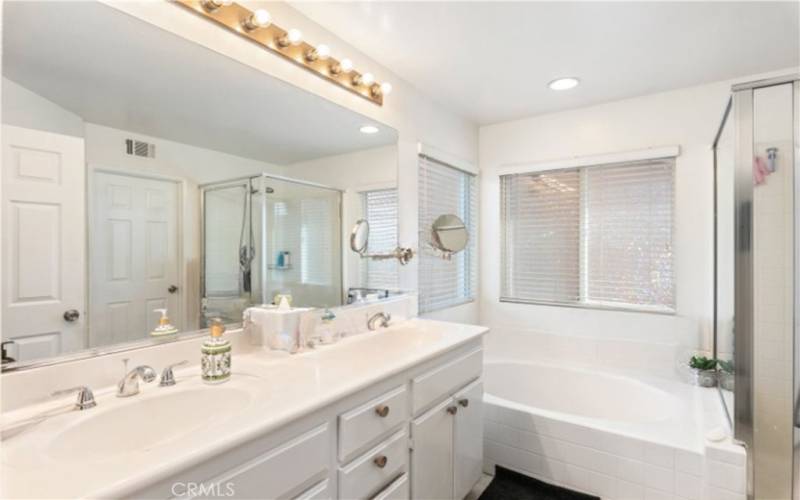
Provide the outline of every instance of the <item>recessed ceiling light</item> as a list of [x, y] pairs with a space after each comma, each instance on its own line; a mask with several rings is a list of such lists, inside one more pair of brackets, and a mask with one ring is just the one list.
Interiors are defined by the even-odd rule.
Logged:
[[571, 77], [566, 77], [564, 78], [559, 78], [549, 82], [548, 87], [553, 90], [566, 90], [571, 89], [577, 86], [580, 82], [577, 78]]
[[370, 125], [365, 125], [360, 128], [360, 132], [366, 134], [374, 134], [378, 132], [379, 130], [376, 126]]

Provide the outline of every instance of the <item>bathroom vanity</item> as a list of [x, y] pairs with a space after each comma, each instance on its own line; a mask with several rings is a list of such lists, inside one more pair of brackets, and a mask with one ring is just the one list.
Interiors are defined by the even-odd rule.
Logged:
[[[335, 345], [292, 356], [280, 356], [257, 347], [234, 355], [232, 380], [216, 387], [201, 383], [197, 365], [174, 372], [178, 384], [168, 387], [143, 383], [140, 394], [129, 398], [115, 398], [113, 388], [95, 391], [97, 407], [84, 411], [61, 411], [3, 441], [2, 497], [254, 498], [381, 498], [463, 498], [480, 478], [482, 462], [482, 336], [487, 330], [482, 327], [413, 319], [377, 331], [350, 337]], [[4, 415], [4, 429], [15, 420], [24, 421], [45, 410], [44, 406], [22, 408]]]

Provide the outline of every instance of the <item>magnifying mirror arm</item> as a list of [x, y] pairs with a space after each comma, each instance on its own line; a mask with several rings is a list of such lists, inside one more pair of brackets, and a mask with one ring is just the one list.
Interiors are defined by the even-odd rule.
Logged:
[[415, 253], [413, 249], [401, 247], [397, 246], [392, 252], [384, 253], [376, 253], [372, 254], [364, 252], [360, 254], [362, 258], [368, 258], [372, 260], [382, 260], [397, 259], [401, 265], [406, 265], [413, 257]]

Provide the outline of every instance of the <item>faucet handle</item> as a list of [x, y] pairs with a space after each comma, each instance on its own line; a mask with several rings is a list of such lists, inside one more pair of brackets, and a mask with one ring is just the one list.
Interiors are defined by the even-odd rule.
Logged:
[[92, 392], [88, 386], [78, 386], [72, 388], [60, 390], [53, 392], [51, 396], [56, 397], [76, 392], [79, 394], [74, 407], [78, 410], [84, 410], [92, 408], [96, 406], [96, 403]]
[[159, 383], [159, 386], [164, 387], [175, 385], [176, 383], [173, 372], [173, 368], [186, 365], [189, 363], [188, 360], [183, 360], [183, 361], [171, 364], [165, 367], [162, 372]]

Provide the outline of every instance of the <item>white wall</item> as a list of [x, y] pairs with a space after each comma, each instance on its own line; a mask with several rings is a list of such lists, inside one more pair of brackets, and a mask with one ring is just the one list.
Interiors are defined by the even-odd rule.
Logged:
[[2, 77], [2, 123], [26, 128], [40, 130], [83, 138], [84, 132], [84, 123], [81, 117], [44, 98], [11, 80]]
[[[240, 1], [249, 8], [268, 8], [278, 26], [299, 28], [311, 43], [329, 43], [335, 57], [350, 57], [357, 68], [374, 73], [379, 81], [390, 81], [395, 88], [382, 107], [378, 106], [343, 89], [241, 38], [225, 32], [215, 25], [175, 5], [165, 2], [121, 2], [113, 0], [102, 0], [107, 4], [189, 39], [241, 62], [398, 130], [399, 174], [398, 179], [401, 217], [399, 230], [401, 246], [418, 248], [417, 211], [417, 147], [420, 142], [431, 145], [474, 164], [477, 163], [478, 130], [474, 123], [447, 110], [420, 93], [412, 86], [334, 35], [308, 19], [285, 3]], [[400, 279], [401, 289], [417, 289], [417, 264], [413, 261], [402, 268]], [[447, 318], [451, 320], [473, 322], [477, 320], [477, 305], [473, 304], [466, 307], [455, 308]]]
[[[481, 322], [493, 328], [493, 336], [509, 334], [539, 332], [602, 339], [623, 339], [653, 343], [681, 343], [694, 348], [711, 346], [713, 237], [712, 214], [713, 159], [711, 145], [720, 123], [730, 91], [731, 81], [711, 84], [487, 126], [480, 129], [481, 204]], [[664, 315], [507, 303], [500, 303], [500, 216], [498, 169], [504, 166], [642, 149], [679, 144], [681, 153], [676, 162], [675, 189], [676, 214], [674, 239], [677, 315]], [[759, 78], [751, 77], [738, 80], [745, 81]]]

